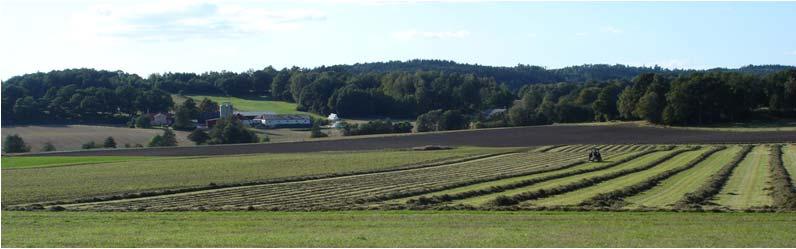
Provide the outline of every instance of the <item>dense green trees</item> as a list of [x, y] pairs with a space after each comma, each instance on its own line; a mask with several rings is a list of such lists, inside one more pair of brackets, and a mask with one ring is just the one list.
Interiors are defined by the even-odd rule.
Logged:
[[71, 69], [60, 71], [54, 71], [47, 73], [39, 73], [13, 77], [3, 83], [3, 122], [10, 123], [29, 123], [56, 122], [60, 120], [93, 121], [126, 120], [119, 115], [131, 116], [140, 112], [157, 112], [169, 110], [173, 104], [169, 93], [152, 87], [139, 77], [121, 72], [115, 72], [87, 69]]
[[116, 148], [117, 146], [117, 145], [114, 139], [110, 136], [109, 136], [104, 140], [103, 144], [103, 148]]
[[206, 143], [209, 139], [210, 141], [210, 136], [203, 130], [199, 129], [195, 129], [188, 135], [188, 139], [192, 141], [197, 145], [200, 145]]
[[[732, 72], [700, 72], [677, 76], [647, 73], [640, 75], [629, 82], [615, 81], [608, 83], [594, 83], [578, 84], [566, 83], [531, 85], [520, 90], [523, 94], [521, 100], [515, 102], [509, 111], [509, 120], [512, 125], [527, 125], [557, 122], [580, 122], [591, 121], [590, 115], [597, 121], [620, 119], [625, 120], [646, 120], [650, 122], [671, 125], [700, 125], [721, 122], [743, 121], [749, 118], [754, 111], [767, 111], [772, 115], [785, 117], [794, 113], [796, 106], [791, 104], [796, 94], [788, 94], [789, 84], [796, 90], [796, 70], [791, 69], [764, 77]], [[594, 97], [595, 91], [599, 93]]]
[[[215, 126], [209, 131], [209, 137], [208, 144], [226, 144], [249, 143], [255, 143], [259, 141], [259, 139], [255, 133], [248, 129], [239, 121], [235, 119], [230, 118], [228, 119], [219, 120]], [[191, 140], [195, 142], [202, 140], [201, 135], [197, 135]]]
[[154, 136], [150, 141], [148, 145], [150, 147], [170, 147], [177, 146], [178, 144], [176, 137], [176, 135], [172, 130], [168, 129], [163, 129], [163, 134]]
[[30, 146], [28, 146], [20, 136], [16, 134], [12, 135], [8, 135], [4, 138], [2, 151], [8, 153], [15, 153], [26, 152], [30, 151]]
[[455, 130], [463, 129], [467, 128], [469, 123], [467, 118], [458, 110], [433, 110], [418, 116], [416, 121], [417, 131], [420, 132], [436, 131]]
[[492, 67], [433, 60], [412, 60], [414, 61], [356, 64], [304, 69], [295, 67], [278, 70], [270, 67], [241, 73], [225, 72], [154, 74], [144, 78], [118, 71], [75, 69], [23, 75], [10, 78], [2, 84], [2, 117], [5, 124], [53, 122], [127, 120], [146, 113], [175, 111], [175, 128], [190, 129], [190, 120], [198, 117], [196, 113], [217, 112], [217, 104], [205, 99], [183, 111], [183, 105], [175, 107], [169, 95], [175, 93], [245, 96], [250, 95], [267, 96], [272, 99], [296, 102], [299, 109], [324, 115], [333, 112], [346, 117], [397, 117], [414, 118], [434, 110], [457, 111], [469, 121], [476, 120], [480, 111], [492, 108], [509, 108], [505, 122], [511, 125], [530, 125], [557, 122], [569, 122], [646, 119], [652, 122], [678, 125], [747, 120], [754, 111], [763, 108], [776, 116], [792, 115], [796, 106], [796, 69], [783, 66], [750, 66], [737, 69], [715, 69], [703, 71], [637, 67], [618, 65], [587, 65], [548, 70], [543, 68], [524, 65], [513, 67]]
[[43, 143], [41, 148], [40, 150], [45, 152], [54, 151], [56, 150], [56, 147], [50, 142], [46, 142], [44, 143]]
[[393, 122], [388, 119], [386, 120], [375, 120], [360, 124], [343, 124], [343, 134], [346, 136], [362, 135], [377, 134], [402, 133], [411, 133], [413, 128], [410, 122]]
[[[195, 128], [192, 121], [193, 119], [197, 119], [199, 117], [200, 111], [193, 99], [188, 98], [180, 105], [175, 108], [174, 123], [172, 126], [174, 129], [181, 130], [190, 130]], [[213, 105], [209, 103], [205, 105]], [[212, 108], [211, 106], [206, 108]]]

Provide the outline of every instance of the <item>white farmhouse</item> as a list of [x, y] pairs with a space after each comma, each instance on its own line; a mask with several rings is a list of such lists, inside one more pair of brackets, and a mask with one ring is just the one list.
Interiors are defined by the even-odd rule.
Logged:
[[328, 115], [327, 119], [331, 122], [334, 123], [332, 122], [340, 121], [340, 119], [337, 114], [333, 113], [332, 113]]

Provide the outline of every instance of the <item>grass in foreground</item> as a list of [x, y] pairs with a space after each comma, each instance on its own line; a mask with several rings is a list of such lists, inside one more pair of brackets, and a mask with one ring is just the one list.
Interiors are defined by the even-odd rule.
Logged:
[[2, 244], [6, 247], [789, 247], [795, 245], [796, 216], [792, 213], [730, 213], [602, 212], [427, 212], [408, 211], [389, 212], [364, 211], [358, 212], [172, 212], [159, 213], [139, 212], [2, 212]]
[[155, 157], [139, 157], [131, 156], [127, 157], [123, 156], [26, 156], [22, 157], [18, 156], [7, 156], [1, 158], [2, 169], [18, 169], [44, 167], [63, 166], [70, 165], [87, 164], [104, 163], [152, 159]]
[[434, 151], [379, 151], [357, 152], [334, 152], [305, 154], [299, 153], [209, 157], [205, 158], [164, 158], [156, 160], [104, 163], [58, 167], [33, 168], [13, 170], [3, 170], [2, 193], [2, 200], [5, 205], [35, 202], [61, 200], [92, 196], [191, 186], [203, 186], [212, 183], [217, 184], [300, 176], [362, 171], [387, 168], [439, 159], [468, 156], [510, 150], [505, 148], [471, 148]]

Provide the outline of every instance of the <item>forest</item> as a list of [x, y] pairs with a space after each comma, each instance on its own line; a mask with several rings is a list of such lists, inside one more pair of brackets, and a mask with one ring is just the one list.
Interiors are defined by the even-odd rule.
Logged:
[[[125, 72], [88, 69], [70, 69], [14, 76], [2, 83], [2, 117], [4, 125], [32, 123], [105, 122], [126, 121], [141, 113], [169, 111], [176, 108], [169, 94], [193, 94], [239, 96], [266, 96], [271, 99], [298, 103], [298, 110], [321, 114], [336, 113], [344, 117], [374, 117], [417, 118], [424, 130], [459, 129], [473, 126], [480, 127], [517, 126], [558, 123], [617, 120], [641, 120], [670, 125], [696, 125], [742, 121], [760, 117], [761, 110], [768, 117], [792, 117], [796, 106], [796, 67], [778, 65], [748, 66], [736, 69], [674, 70], [657, 67], [636, 67], [621, 65], [585, 65], [554, 69], [524, 65], [500, 67], [465, 64], [439, 60], [412, 60], [302, 68], [295, 67], [278, 70], [272, 67], [243, 72], [167, 73], [149, 75], [145, 78]], [[506, 114], [483, 117], [482, 110], [506, 107]]]

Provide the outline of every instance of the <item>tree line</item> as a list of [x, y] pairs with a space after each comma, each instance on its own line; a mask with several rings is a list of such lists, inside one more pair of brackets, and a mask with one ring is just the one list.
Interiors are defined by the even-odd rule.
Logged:
[[[180, 110], [173, 102], [170, 94], [196, 94], [242, 96], [267, 96], [272, 99], [298, 103], [298, 110], [322, 114], [337, 113], [345, 117], [383, 117], [416, 118], [426, 114], [417, 129], [434, 130], [439, 127], [466, 128], [468, 122], [477, 122], [479, 127], [543, 124], [557, 122], [570, 122], [644, 119], [655, 123], [674, 124], [701, 124], [746, 120], [755, 109], [768, 108], [778, 115], [788, 112], [793, 107], [793, 66], [749, 66], [736, 69], [714, 69], [705, 71], [664, 69], [657, 67], [633, 67], [621, 65], [589, 65], [552, 69], [523, 65], [512, 67], [493, 67], [434, 60], [413, 60], [408, 61], [329, 66], [307, 69], [295, 67], [278, 70], [271, 67], [243, 72], [171, 73], [153, 74], [145, 78], [123, 72], [88, 69], [71, 69], [15, 76], [2, 83], [2, 119], [5, 124], [74, 121], [84, 122], [118, 120], [128, 121], [137, 114]], [[484, 120], [478, 112], [491, 108], [509, 108], [508, 113], [492, 120]], [[465, 125], [450, 123], [464, 118]]]
[[655, 124], [678, 125], [700, 125], [727, 122], [745, 121], [759, 116], [761, 112], [768, 116], [762, 118], [793, 117], [796, 110], [796, 70], [790, 69], [762, 76], [732, 72], [701, 72], [678, 76], [650, 73], [641, 74], [630, 81], [616, 80], [607, 82], [580, 84], [567, 83], [528, 85], [519, 90], [522, 99], [515, 102], [509, 110], [507, 119], [511, 125], [524, 125], [577, 122], [619, 120], [645, 120]]

